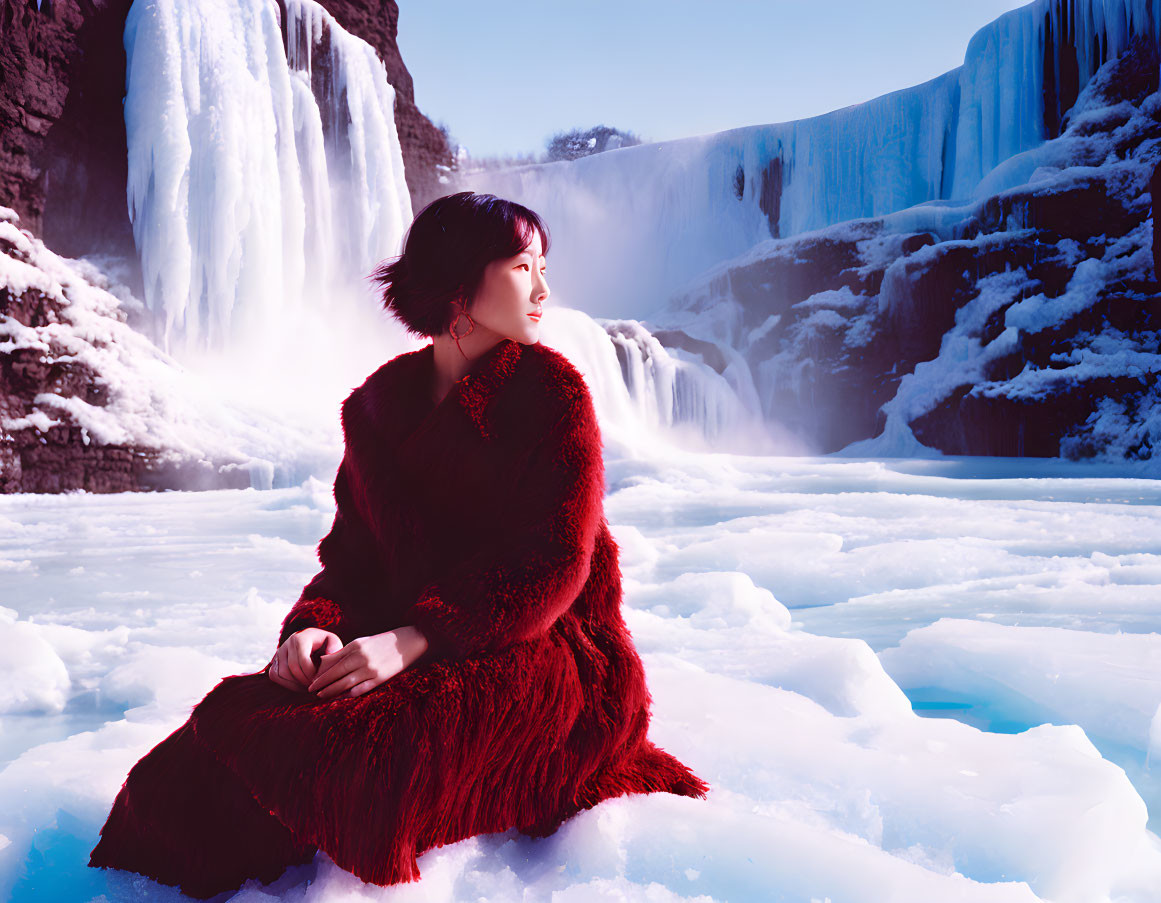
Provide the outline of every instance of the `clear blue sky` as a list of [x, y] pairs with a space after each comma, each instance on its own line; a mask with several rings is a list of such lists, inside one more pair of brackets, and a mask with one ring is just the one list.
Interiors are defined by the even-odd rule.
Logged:
[[537, 4], [515, 0], [400, 0], [398, 44], [414, 80], [417, 107], [434, 122], [447, 122], [453, 136], [476, 156], [543, 151], [546, 140], [557, 131], [602, 124], [636, 133], [644, 140], [665, 140], [749, 125], [806, 118], [923, 82], [961, 64], [970, 38], [982, 26], [1026, 0], [724, 0], [714, 3], [679, 0], [541, 0]]

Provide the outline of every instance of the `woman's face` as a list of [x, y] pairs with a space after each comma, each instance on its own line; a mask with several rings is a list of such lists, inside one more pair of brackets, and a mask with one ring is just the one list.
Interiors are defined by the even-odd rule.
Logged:
[[545, 277], [546, 263], [541, 251], [541, 239], [538, 230], [533, 230], [531, 244], [517, 255], [492, 261], [487, 265], [478, 291], [468, 311], [478, 329], [482, 327], [495, 333], [523, 344], [534, 344], [539, 341], [539, 316], [550, 293]]

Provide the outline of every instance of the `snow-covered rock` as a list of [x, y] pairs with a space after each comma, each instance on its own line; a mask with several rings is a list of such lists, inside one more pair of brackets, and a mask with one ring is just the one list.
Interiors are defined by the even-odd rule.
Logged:
[[87, 260], [68, 260], [53, 253], [19, 224], [11, 208], [0, 209], [0, 492], [59, 492], [78, 489], [97, 492], [171, 488], [267, 488], [285, 481], [302, 460], [324, 462], [335, 454], [327, 443], [265, 411], [222, 398], [130, 324], [142, 309], [141, 303]]

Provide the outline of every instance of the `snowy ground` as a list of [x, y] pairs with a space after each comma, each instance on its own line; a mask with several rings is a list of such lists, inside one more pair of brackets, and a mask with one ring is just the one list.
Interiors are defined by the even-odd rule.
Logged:
[[[608, 517], [621, 548], [628, 622], [645, 660], [655, 702], [652, 737], [714, 785], [705, 802], [661, 794], [608, 801], [538, 842], [509, 831], [434, 850], [419, 859], [424, 881], [388, 890], [364, 885], [320, 856], [268, 887], [250, 886], [238, 900], [739, 901], [1161, 901], [1161, 716], [1161, 482], [1062, 462], [947, 459], [882, 461], [667, 454], [651, 461], [609, 460]], [[85, 862], [113, 798], [131, 765], [175, 727], [222, 675], [261, 668], [271, 653], [280, 619], [316, 568], [315, 547], [334, 514], [329, 485], [313, 479], [289, 489], [185, 493], [0, 497], [0, 801], [0, 896], [14, 900], [177, 900], [177, 892], [134, 875], [87, 869]]]

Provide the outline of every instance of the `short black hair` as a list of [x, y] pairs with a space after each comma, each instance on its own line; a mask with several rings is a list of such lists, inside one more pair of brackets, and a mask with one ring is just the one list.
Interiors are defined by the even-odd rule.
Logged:
[[550, 233], [538, 214], [521, 204], [489, 194], [464, 191], [434, 199], [415, 216], [404, 237], [402, 255], [379, 264], [369, 278], [380, 286], [383, 307], [397, 318], [412, 335], [431, 337], [447, 332], [456, 313], [451, 302], [459, 299], [469, 311], [488, 262], [514, 256], [530, 245], [534, 230], [540, 233], [543, 255], [549, 253]]

